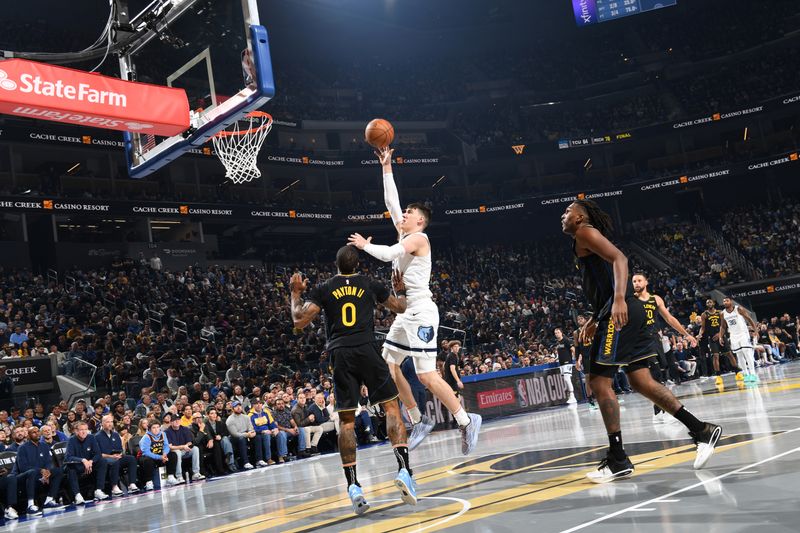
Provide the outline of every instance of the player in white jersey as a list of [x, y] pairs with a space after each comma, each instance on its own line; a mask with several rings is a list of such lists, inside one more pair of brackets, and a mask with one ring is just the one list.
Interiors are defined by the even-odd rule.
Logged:
[[720, 344], [724, 343], [724, 337], [726, 330], [730, 337], [731, 350], [736, 354], [740, 368], [744, 369], [744, 381], [754, 383], [759, 380], [755, 372], [753, 334], [757, 333], [757, 327], [754, 321], [747, 312], [734, 303], [730, 298], [726, 297], [723, 301], [723, 318], [720, 331]]
[[365, 238], [357, 233], [350, 236], [348, 243], [362, 249], [374, 257], [385, 262], [391, 261], [394, 269], [402, 272], [407, 294], [407, 311], [397, 315], [384, 342], [383, 355], [387, 362], [398, 389], [400, 397], [407, 409], [414, 427], [409, 440], [409, 449], [414, 449], [433, 428], [434, 422], [422, 414], [414, 399], [411, 388], [399, 367], [406, 357], [411, 357], [418, 377], [423, 385], [437, 397], [454, 416], [462, 432], [462, 451], [465, 455], [470, 454], [476, 444], [482, 420], [479, 415], [466, 413], [450, 387], [442, 378], [436, 368], [437, 340], [439, 314], [429, 286], [432, 266], [430, 241], [424, 231], [430, 221], [431, 212], [424, 204], [412, 203], [403, 211], [400, 206], [399, 197], [392, 170], [392, 159], [393, 149], [387, 147], [376, 153], [382, 166], [385, 204], [399, 235], [398, 243], [391, 246], [376, 245], [371, 243], [371, 237]]

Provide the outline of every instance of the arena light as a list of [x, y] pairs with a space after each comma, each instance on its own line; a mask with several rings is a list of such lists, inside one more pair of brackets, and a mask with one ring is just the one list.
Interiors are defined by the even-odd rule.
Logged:
[[76, 163], [71, 167], [67, 170], [67, 174], [70, 174], [76, 170], [80, 167], [80, 162]]
[[447, 177], [444, 175], [440, 176], [434, 184], [433, 182], [432, 188], [434, 188], [442, 181]]
[[747, 141], [748, 140], [749, 132], [747, 125], [744, 129], [743, 137], [743, 141]]

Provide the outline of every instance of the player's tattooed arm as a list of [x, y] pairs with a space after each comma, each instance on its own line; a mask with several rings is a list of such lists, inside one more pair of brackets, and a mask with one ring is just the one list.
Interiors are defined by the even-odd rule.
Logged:
[[392, 286], [395, 294], [390, 294], [387, 300], [380, 303], [390, 310], [398, 314], [403, 314], [406, 310], [407, 305], [406, 298], [406, 290], [401, 272], [395, 270], [392, 274]]
[[302, 301], [302, 294], [307, 287], [308, 279], [304, 279], [300, 273], [294, 273], [290, 281], [291, 301], [291, 310], [294, 327], [298, 329], [303, 329], [315, 319], [319, 315], [320, 311], [319, 306], [311, 302]]

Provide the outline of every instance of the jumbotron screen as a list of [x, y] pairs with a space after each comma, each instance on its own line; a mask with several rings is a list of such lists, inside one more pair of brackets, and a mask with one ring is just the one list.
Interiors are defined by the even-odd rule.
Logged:
[[576, 24], [580, 27], [608, 21], [662, 8], [676, 5], [678, 0], [572, 0]]

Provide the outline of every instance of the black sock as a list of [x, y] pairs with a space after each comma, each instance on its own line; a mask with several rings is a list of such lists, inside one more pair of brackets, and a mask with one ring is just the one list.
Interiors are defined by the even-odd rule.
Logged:
[[350, 466], [345, 466], [343, 467], [345, 475], [347, 480], [348, 486], [355, 484], [357, 486], [361, 486], [357, 479], [356, 474], [356, 465], [354, 464]]
[[702, 432], [705, 428], [705, 423], [701, 421], [696, 418], [682, 406], [673, 416], [682, 423], [693, 433], [698, 433]]
[[654, 404], [653, 406], [654, 414], [654, 415], [658, 415], [659, 414], [663, 411], [659, 406]]
[[614, 458], [619, 461], [623, 460], [626, 456], [623, 447], [622, 442], [621, 431], [619, 431], [614, 433], [608, 434], [609, 441], [610, 447], [610, 451]]
[[402, 469], [404, 468], [408, 471], [410, 475], [414, 475], [410, 465], [408, 447], [406, 446], [398, 446], [393, 448], [395, 456], [397, 460], [398, 464], [398, 469]]

